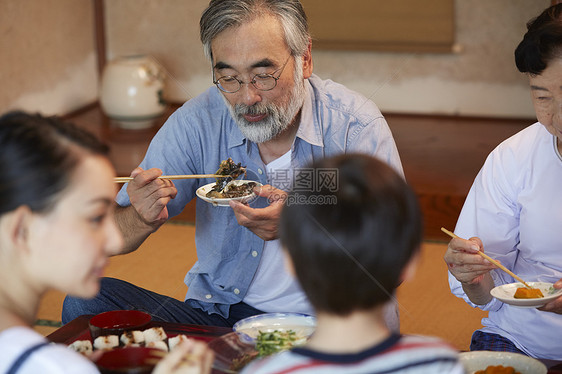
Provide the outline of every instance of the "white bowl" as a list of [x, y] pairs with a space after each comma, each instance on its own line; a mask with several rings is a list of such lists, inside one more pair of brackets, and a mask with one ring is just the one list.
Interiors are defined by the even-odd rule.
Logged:
[[484, 370], [490, 365], [498, 366], [496, 365], [510, 366], [522, 374], [547, 374], [547, 369], [545, 365], [536, 359], [521, 354], [508, 352], [484, 351], [460, 352], [460, 361], [468, 374], [474, 373], [475, 371]]
[[236, 332], [241, 333], [241, 340], [248, 342], [254, 343], [260, 332], [286, 331], [290, 330], [294, 331], [297, 335], [302, 337], [307, 338], [314, 332], [316, 325], [316, 321], [315, 317], [310, 315], [297, 313], [267, 313], [246, 318], [239, 321], [234, 324], [233, 329]]

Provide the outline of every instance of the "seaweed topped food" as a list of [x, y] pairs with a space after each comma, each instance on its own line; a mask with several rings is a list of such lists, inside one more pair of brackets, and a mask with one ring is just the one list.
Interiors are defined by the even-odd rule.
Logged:
[[213, 198], [234, 198], [246, 196], [252, 194], [253, 190], [257, 185], [257, 182], [249, 182], [245, 183], [239, 183], [241, 184], [232, 183], [228, 184], [222, 192], [219, 192], [214, 189], [210, 190], [206, 195], [206, 197]]
[[257, 185], [255, 182], [242, 183], [236, 184], [231, 182], [235, 181], [241, 175], [246, 175], [246, 167], [241, 165], [241, 163], [236, 164], [230, 157], [228, 159], [221, 162], [219, 168], [215, 174], [226, 176], [216, 178], [216, 182], [212, 189], [206, 194], [206, 197], [213, 198], [232, 198], [245, 196], [250, 194], [253, 192], [253, 188]]

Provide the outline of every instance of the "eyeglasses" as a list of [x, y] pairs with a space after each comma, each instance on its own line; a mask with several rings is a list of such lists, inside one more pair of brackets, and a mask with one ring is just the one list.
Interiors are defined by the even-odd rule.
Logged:
[[[289, 56], [281, 68], [269, 74], [256, 74], [250, 82], [245, 82], [239, 79], [235, 76], [223, 76], [213, 81], [214, 84], [222, 91], [228, 93], [234, 93], [240, 90], [243, 84], [247, 84], [251, 83], [255, 88], [261, 91], [268, 91], [273, 89], [277, 86], [277, 81], [280, 77], [291, 56]], [[279, 75], [276, 77], [273, 75], [279, 71]]]

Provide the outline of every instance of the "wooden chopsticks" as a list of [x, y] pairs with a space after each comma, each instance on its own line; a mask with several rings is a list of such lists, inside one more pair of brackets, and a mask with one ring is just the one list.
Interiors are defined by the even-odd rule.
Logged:
[[[160, 179], [174, 180], [187, 179], [210, 178], [216, 178], [221, 177], [223, 178], [228, 176], [223, 175], [209, 174], [195, 174], [193, 175], [164, 175], [157, 178]], [[134, 179], [131, 177], [115, 177], [114, 180], [115, 183], [125, 183], [129, 182]]]
[[[520, 282], [528, 288], [531, 289], [532, 287], [530, 286], [518, 276], [512, 272], [504, 266], [484, 253], [480, 251], [477, 252], [484, 258], [505, 272], [510, 275], [515, 279]], [[446, 234], [453, 238], [461, 238], [457, 236], [457, 235], [450, 231], [442, 227], [441, 230], [442, 231]]]

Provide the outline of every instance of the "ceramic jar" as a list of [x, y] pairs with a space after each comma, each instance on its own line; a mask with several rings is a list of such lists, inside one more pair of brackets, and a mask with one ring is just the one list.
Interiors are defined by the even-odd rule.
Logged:
[[107, 116], [116, 122], [118, 126], [128, 129], [144, 129], [152, 126], [155, 118], [161, 115], [164, 111], [166, 106], [162, 96], [164, 85], [164, 73], [162, 69], [154, 59], [146, 55], [136, 55], [116, 58], [108, 63], [103, 70], [100, 88], [100, 104], [102, 109]]

